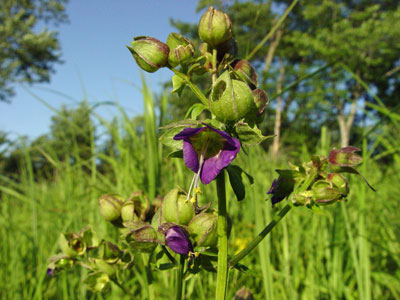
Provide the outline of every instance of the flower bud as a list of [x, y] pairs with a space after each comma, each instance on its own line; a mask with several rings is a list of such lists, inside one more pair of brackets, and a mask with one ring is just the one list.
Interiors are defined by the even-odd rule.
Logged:
[[334, 149], [332, 149], [329, 155], [329, 162], [331, 166], [338, 167], [352, 167], [357, 165], [361, 163], [362, 159], [359, 155], [354, 153], [355, 152], [360, 151], [360, 149], [356, 147], [350, 146], [346, 147], [345, 147], [338, 150]]
[[134, 221], [139, 220], [138, 216], [135, 213], [135, 209], [134, 202], [133, 200], [129, 200], [125, 202], [124, 203], [121, 209], [121, 217], [124, 223], [125, 222]]
[[64, 254], [70, 257], [80, 256], [84, 254], [86, 251], [86, 244], [80, 236], [74, 233], [65, 233], [60, 235], [59, 244], [59, 245], [61, 249]]
[[243, 60], [239, 60], [234, 63], [234, 69], [235, 73], [239, 79], [247, 83], [250, 87], [254, 88], [257, 87], [258, 83], [258, 78], [257, 74], [254, 69], [248, 61], [241, 59]]
[[189, 252], [193, 252], [193, 247], [186, 231], [183, 227], [176, 225], [175, 225], [166, 230], [165, 234], [165, 238], [166, 244], [170, 249], [176, 253], [183, 255], [187, 255]]
[[168, 59], [169, 64], [174, 67], [178, 65], [182, 65], [192, 58], [195, 52], [193, 44], [187, 39], [183, 36], [177, 33], [171, 33], [167, 39], [167, 44], [170, 50], [169, 54]]
[[253, 104], [250, 110], [246, 115], [246, 120], [251, 121], [252, 121], [258, 124], [263, 120], [264, 116], [264, 112], [265, 108], [269, 101], [268, 97], [265, 91], [261, 89], [256, 89], [252, 91], [253, 99]]
[[191, 236], [198, 246], [209, 247], [216, 247], [218, 238], [217, 227], [217, 215], [213, 213], [200, 213], [193, 218], [188, 225], [188, 229]]
[[338, 173], [330, 173], [329, 175], [328, 173], [326, 180], [330, 182], [334, 187], [338, 188], [343, 195], [348, 195], [349, 191], [349, 187], [347, 179], [345, 177]]
[[145, 222], [139, 221], [131, 222], [129, 227], [122, 230], [123, 235], [128, 243], [135, 251], [148, 253], [154, 250], [157, 244], [157, 234], [153, 227]]
[[319, 180], [314, 183], [311, 190], [312, 194], [312, 198], [317, 204], [321, 205], [325, 205], [332, 204], [339, 200], [343, 199], [343, 195], [339, 189], [331, 187], [329, 182], [323, 180]]
[[198, 30], [200, 38], [203, 42], [208, 43], [211, 47], [215, 47], [230, 39], [232, 36], [232, 23], [228, 15], [222, 12], [217, 10], [211, 6], [202, 16], [199, 23]]
[[305, 192], [298, 193], [291, 196], [291, 200], [295, 205], [302, 206], [311, 204], [312, 196], [313, 195], [311, 191], [303, 191]]
[[252, 93], [247, 84], [242, 81], [231, 79], [228, 71], [225, 71], [217, 80], [210, 96], [210, 107], [213, 114], [215, 114], [218, 119], [222, 121], [234, 121], [243, 118], [250, 110], [254, 102]]
[[156, 39], [151, 37], [144, 36], [134, 37], [134, 41], [131, 42], [131, 47], [127, 46], [140, 68], [148, 72], [152, 73], [158, 70], [159, 68], [167, 66], [168, 62], [169, 49], [167, 45]]
[[105, 219], [106, 220], [111, 222], [119, 219], [121, 215], [121, 208], [124, 201], [124, 200], [121, 196], [114, 194], [108, 194], [100, 197], [98, 201], [101, 214], [102, 214]]
[[195, 212], [193, 206], [191, 202], [187, 200], [187, 196], [182, 192], [178, 190], [180, 189], [175, 188], [168, 193], [165, 197], [163, 201], [162, 208], [162, 213], [165, 221], [169, 222], [173, 222], [177, 224], [183, 225], [187, 225], [194, 216]]

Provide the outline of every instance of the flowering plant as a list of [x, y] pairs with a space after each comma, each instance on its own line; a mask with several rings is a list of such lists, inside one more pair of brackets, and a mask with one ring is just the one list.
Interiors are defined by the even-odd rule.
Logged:
[[[151, 37], [136, 37], [128, 47], [139, 67], [145, 71], [152, 73], [161, 68], [169, 68], [174, 74], [172, 78], [173, 92], [180, 93], [185, 86], [190, 88], [199, 101], [189, 111], [190, 118], [165, 126], [160, 141], [174, 150], [175, 156], [182, 157], [186, 166], [194, 173], [191, 183], [186, 190], [176, 187], [172, 188], [159, 203], [156, 199], [149, 199], [141, 192], [134, 193], [127, 199], [117, 194], [107, 194], [99, 198], [100, 213], [120, 231], [120, 241], [118, 245], [98, 238], [89, 226], [77, 234], [71, 233], [62, 234], [60, 240], [61, 253], [51, 258], [48, 270], [50, 277], [77, 264], [90, 270], [86, 282], [93, 292], [104, 292], [109, 289], [111, 281], [128, 293], [121, 279], [122, 273], [131, 268], [138, 253], [148, 253], [151, 271], [172, 269], [177, 271], [176, 300], [183, 298], [183, 277], [203, 270], [216, 272], [216, 299], [226, 299], [228, 270], [232, 268], [242, 268], [239, 262], [257, 246], [260, 242], [294, 206], [304, 206], [313, 209], [343, 200], [350, 192], [348, 180], [341, 174], [346, 173], [359, 174], [354, 167], [363, 160], [355, 153], [360, 149], [353, 147], [347, 147], [337, 150], [332, 150], [328, 157], [313, 156], [311, 161], [298, 165], [291, 165], [290, 169], [276, 171], [279, 175], [268, 190], [265, 182], [266, 194], [272, 195], [271, 202], [275, 205], [287, 198], [288, 202], [266, 228], [237, 254], [228, 257], [228, 240], [231, 224], [227, 212], [225, 174], [229, 176], [229, 182], [238, 200], [244, 200], [246, 193], [243, 182], [243, 173], [252, 182], [253, 178], [239, 166], [232, 163], [244, 147], [257, 145], [271, 137], [263, 135], [257, 126], [262, 120], [268, 100], [266, 92], [258, 88], [257, 73], [248, 61], [236, 58], [237, 46], [232, 34], [232, 22], [226, 14], [210, 7], [199, 20], [199, 37], [203, 42], [198, 52], [190, 40], [177, 33], [171, 33], [165, 43]], [[216, 194], [217, 209], [211, 209], [211, 203], [200, 208], [197, 198], [202, 192], [202, 185], [207, 185], [216, 181]], [[192, 75], [196, 73], [209, 75], [210, 89], [208, 97], [192, 82]], [[201, 112], [205, 112], [210, 118], [197, 120]], [[168, 259], [168, 263], [161, 263], [163, 257]]]

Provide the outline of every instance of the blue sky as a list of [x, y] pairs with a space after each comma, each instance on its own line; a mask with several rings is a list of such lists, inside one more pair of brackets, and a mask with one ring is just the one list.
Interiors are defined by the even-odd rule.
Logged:
[[[198, 22], [201, 15], [195, 13], [197, 0], [70, 0], [67, 10], [70, 20], [70, 24], [65, 24], [55, 29], [59, 31], [59, 36], [64, 63], [55, 67], [56, 72], [52, 75], [50, 84], [37, 84], [33, 86], [16, 86], [17, 94], [10, 104], [0, 102], [0, 129], [10, 133], [10, 138], [25, 135], [32, 139], [49, 131], [51, 116], [55, 114], [51, 109], [37, 100], [37, 96], [56, 109], [65, 104], [70, 107], [74, 107], [78, 102], [86, 97], [90, 103], [105, 101], [114, 101], [118, 100], [129, 115], [142, 113], [142, 100], [141, 95], [135, 86], [140, 87], [139, 70], [126, 47], [134, 36], [146, 35], [155, 37], [165, 42], [168, 34], [174, 30], [169, 23], [170, 18], [191, 22]], [[157, 91], [160, 83], [170, 79], [171, 73], [168, 69], [145, 75], [153, 90]], [[112, 108], [103, 106], [97, 109], [97, 113], [110, 120], [116, 112]], [[66, 97], [60, 95], [65, 93]]]

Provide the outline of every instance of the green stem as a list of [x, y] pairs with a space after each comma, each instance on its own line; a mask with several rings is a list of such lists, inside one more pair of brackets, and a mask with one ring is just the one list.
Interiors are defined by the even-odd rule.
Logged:
[[217, 176], [216, 183], [217, 187], [218, 205], [218, 219], [217, 223], [218, 241], [218, 252], [217, 275], [216, 300], [224, 300], [226, 296], [226, 291], [228, 268], [228, 259], [227, 257], [228, 253], [227, 230], [227, 211], [226, 204], [225, 183], [225, 179], [224, 172], [222, 172]]
[[212, 85], [214, 88], [214, 85], [217, 79], [217, 50], [215, 49], [213, 49], [212, 64]]
[[207, 98], [206, 97], [196, 85], [192, 83], [188, 76], [184, 74], [173, 68], [170, 69], [179, 77], [184, 80], [187, 85], [202, 103], [208, 108], [209, 106], [209, 102]]
[[182, 300], [183, 282], [183, 276], [185, 261], [185, 259], [183, 255], [180, 255], [180, 262], [179, 267], [177, 271], [177, 283], [176, 292], [176, 300]]
[[290, 210], [293, 206], [290, 204], [286, 204], [286, 205], [260, 233], [259, 233], [257, 237], [250, 242], [246, 247], [231, 259], [230, 264], [229, 262], [230, 267], [233, 267], [250, 252], [262, 241], [265, 237], [281, 220]]

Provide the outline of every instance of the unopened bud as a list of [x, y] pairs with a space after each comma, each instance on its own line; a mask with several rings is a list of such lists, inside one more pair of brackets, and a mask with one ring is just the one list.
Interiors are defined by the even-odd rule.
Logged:
[[338, 150], [334, 149], [332, 149], [329, 155], [329, 162], [331, 166], [337, 167], [352, 167], [357, 165], [361, 163], [362, 159], [359, 155], [354, 153], [355, 152], [360, 151], [360, 149], [356, 147], [350, 146], [346, 147], [345, 147]]
[[232, 36], [232, 23], [228, 15], [210, 6], [208, 9], [202, 16], [199, 23], [198, 30], [200, 38], [203, 42], [208, 43], [211, 47], [215, 47], [230, 39]]
[[183, 255], [187, 255], [189, 252], [193, 252], [193, 247], [190, 240], [187, 232], [183, 227], [176, 225], [168, 228], [165, 233], [165, 240], [166, 244], [170, 249], [176, 253]]
[[121, 196], [114, 194], [108, 194], [100, 197], [98, 201], [101, 214], [102, 214], [105, 219], [106, 220], [111, 222], [119, 219], [121, 215], [121, 208], [124, 201], [124, 200]]
[[122, 253], [120, 249], [116, 245], [112, 243], [107, 241], [103, 241], [99, 248], [99, 257], [106, 262], [111, 264], [117, 262], [120, 257], [121, 257]]
[[167, 66], [168, 62], [169, 49], [167, 45], [156, 39], [152, 37], [142, 36], [133, 38], [135, 39], [131, 43], [131, 47], [127, 46], [140, 68], [148, 72], [152, 73], [156, 71], [160, 68]]
[[172, 222], [181, 225], [187, 225], [194, 216], [195, 212], [194, 213], [194, 208], [191, 202], [187, 200], [187, 196], [182, 192], [179, 189], [175, 188], [168, 193], [165, 197], [163, 201], [162, 208], [162, 212], [164, 219], [168, 222]]
[[234, 121], [243, 118], [250, 110], [253, 104], [253, 96], [251, 91], [247, 84], [242, 81], [231, 79], [229, 72], [225, 71], [217, 80], [210, 96], [210, 107], [213, 114], [215, 114], [218, 119], [222, 121]]
[[183, 36], [177, 33], [171, 33], [167, 39], [167, 44], [170, 50], [168, 60], [171, 66], [175, 67], [175, 66], [184, 64], [193, 57], [194, 53], [194, 47], [192, 43], [187, 39]]
[[209, 247], [216, 247], [218, 238], [217, 227], [217, 215], [213, 213], [200, 213], [193, 218], [189, 224], [188, 229], [191, 236], [198, 246]]

